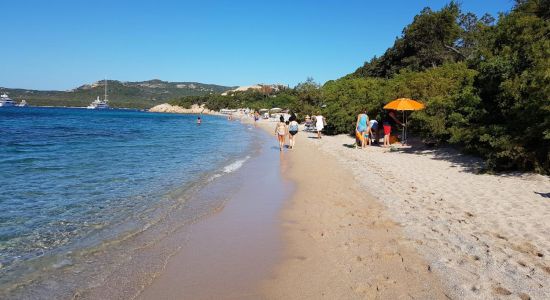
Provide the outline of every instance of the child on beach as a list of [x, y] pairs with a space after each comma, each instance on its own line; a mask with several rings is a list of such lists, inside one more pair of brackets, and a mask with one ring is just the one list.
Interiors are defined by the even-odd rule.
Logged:
[[382, 120], [383, 124], [384, 134], [384, 147], [389, 147], [390, 145], [390, 138], [392, 126], [395, 126], [395, 124], [400, 124], [401, 126], [405, 126], [404, 124], [397, 119], [395, 110], [389, 110], [385, 115], [384, 119]]
[[280, 119], [275, 128], [275, 134], [277, 137], [279, 144], [280, 151], [282, 151], [284, 146], [285, 141], [285, 137], [287, 133], [287, 127], [283, 116], [280, 116]]

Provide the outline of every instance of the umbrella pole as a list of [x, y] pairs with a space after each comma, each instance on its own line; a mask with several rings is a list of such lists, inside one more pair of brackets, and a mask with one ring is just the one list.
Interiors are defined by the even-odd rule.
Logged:
[[407, 137], [405, 135], [405, 111], [403, 111], [403, 144], [402, 142], [403, 146], [407, 144]]

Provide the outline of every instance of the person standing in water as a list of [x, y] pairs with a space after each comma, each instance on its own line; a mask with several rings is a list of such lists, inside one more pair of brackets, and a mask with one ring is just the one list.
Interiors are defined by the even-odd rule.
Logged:
[[202, 121], [200, 116], [198, 116], [197, 121], [197, 125], [201, 125]]
[[369, 119], [366, 110], [363, 111], [363, 112], [358, 115], [356, 125], [356, 130], [359, 135], [359, 139], [361, 143], [361, 149], [365, 149], [369, 139], [368, 134]]
[[280, 119], [275, 128], [275, 134], [277, 137], [279, 144], [280, 151], [282, 151], [284, 146], [285, 141], [285, 137], [287, 133], [287, 127], [283, 116], [280, 116]]

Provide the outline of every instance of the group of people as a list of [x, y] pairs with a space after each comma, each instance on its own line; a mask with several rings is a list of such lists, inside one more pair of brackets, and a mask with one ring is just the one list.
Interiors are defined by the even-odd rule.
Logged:
[[[356, 137], [358, 141], [355, 148], [359, 148], [359, 146], [364, 149], [367, 146], [375, 142], [379, 142], [379, 133], [380, 129], [378, 125], [378, 121], [375, 119], [369, 119], [366, 108], [364, 111], [357, 116], [356, 127]], [[382, 119], [383, 131], [384, 132], [383, 145], [385, 147], [390, 147], [390, 137], [392, 128], [397, 124], [403, 126], [407, 126], [397, 119], [396, 110], [388, 110], [384, 115]]]
[[281, 152], [285, 145], [285, 141], [287, 137], [289, 141], [288, 146], [289, 149], [293, 149], [295, 145], [295, 136], [299, 130], [299, 123], [297, 122], [295, 114], [291, 114], [287, 120], [281, 115], [277, 124], [275, 128], [275, 134], [277, 138], [279, 143], [279, 148]]

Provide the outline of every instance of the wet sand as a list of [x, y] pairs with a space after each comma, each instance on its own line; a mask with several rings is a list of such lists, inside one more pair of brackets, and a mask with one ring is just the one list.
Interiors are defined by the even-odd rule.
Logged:
[[280, 159], [278, 149], [272, 148], [267, 137], [259, 156], [251, 158], [237, 172], [222, 179], [224, 183], [222, 187], [210, 186], [198, 196], [205, 199], [221, 194], [219, 188], [228, 193], [224, 208], [220, 207], [216, 213], [188, 227], [187, 239], [179, 252], [168, 261], [166, 267], [137, 298], [141, 299], [256, 299], [261, 298], [257, 288], [260, 282], [269, 276], [273, 267], [281, 258], [282, 243], [278, 215], [283, 203], [291, 193], [293, 185], [282, 177], [286, 167], [284, 157]]
[[[447, 298], [439, 278], [432, 271], [431, 267], [404, 235], [401, 227], [390, 218], [384, 206], [368, 193], [346, 168], [318, 149], [317, 140], [310, 139], [308, 133], [300, 132], [295, 150], [278, 151], [274, 136], [265, 140], [264, 153], [255, 161], [251, 159], [229, 182], [234, 184], [230, 198], [217, 213], [190, 226], [187, 239], [179, 252], [170, 258], [165, 268], [137, 298], [142, 299], [384, 299], [408, 298], [441, 299]], [[262, 121], [259, 127], [272, 134], [274, 124]], [[214, 189], [212, 195], [218, 194]]]

